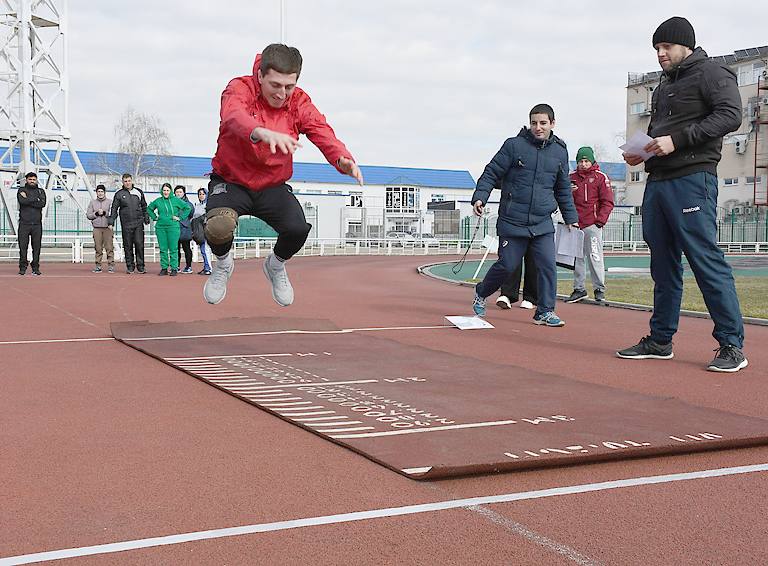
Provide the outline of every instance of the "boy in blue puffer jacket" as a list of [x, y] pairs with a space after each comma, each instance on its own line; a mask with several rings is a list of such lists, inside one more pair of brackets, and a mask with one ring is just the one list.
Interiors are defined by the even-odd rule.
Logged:
[[554, 312], [557, 284], [557, 272], [555, 254], [553, 213], [559, 208], [569, 229], [579, 224], [570, 186], [567, 145], [552, 132], [555, 122], [553, 109], [548, 104], [537, 104], [529, 112], [530, 128], [523, 127], [517, 136], [508, 139], [486, 167], [478, 181], [472, 200], [475, 214], [481, 216], [492, 189], [500, 182], [502, 192], [497, 227], [499, 258], [491, 267], [482, 282], [476, 286], [473, 309], [478, 316], [484, 316], [487, 298], [494, 293], [517, 267], [528, 249], [532, 250], [538, 270], [539, 301], [533, 318], [535, 324], [559, 327], [565, 324]]

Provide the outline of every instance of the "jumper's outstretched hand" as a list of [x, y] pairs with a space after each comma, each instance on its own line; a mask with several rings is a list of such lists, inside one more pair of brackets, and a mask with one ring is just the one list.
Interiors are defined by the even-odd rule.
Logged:
[[338, 166], [340, 170], [351, 177], [356, 178], [360, 186], [363, 186], [364, 183], [362, 174], [357, 164], [352, 160], [348, 158], [342, 157], [338, 159]]
[[251, 133], [250, 137], [252, 142], [262, 142], [268, 144], [272, 154], [276, 153], [278, 149], [285, 154], [293, 154], [298, 148], [303, 147], [301, 143], [290, 135], [274, 131], [261, 127], [255, 127]]

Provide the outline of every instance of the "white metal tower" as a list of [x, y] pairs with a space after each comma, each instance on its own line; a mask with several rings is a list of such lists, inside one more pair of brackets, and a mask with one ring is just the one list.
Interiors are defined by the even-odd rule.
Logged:
[[[5, 212], [15, 233], [17, 229], [17, 219], [11, 215], [8, 206], [11, 196], [11, 187], [14, 181], [21, 181], [27, 172], [37, 172], [47, 191], [57, 187], [65, 190], [84, 214], [85, 210], [75, 197], [75, 191], [84, 188], [95, 199], [91, 184], [70, 140], [68, 105], [69, 92], [66, 0], [0, 0], [0, 99], [0, 191]], [[75, 166], [64, 168], [61, 164], [61, 157], [69, 153]]]

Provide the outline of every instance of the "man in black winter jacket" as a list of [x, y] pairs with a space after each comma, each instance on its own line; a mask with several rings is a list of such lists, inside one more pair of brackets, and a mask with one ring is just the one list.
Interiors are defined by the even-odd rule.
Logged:
[[19, 274], [24, 275], [29, 264], [27, 256], [28, 247], [31, 239], [32, 249], [32, 258], [31, 265], [33, 274], [40, 275], [39, 264], [42, 234], [42, 211], [47, 202], [45, 190], [39, 187], [36, 173], [31, 172], [26, 174], [24, 187], [20, 188], [17, 193], [17, 197], [19, 205], [19, 226], [18, 233], [19, 255]]
[[114, 197], [108, 222], [113, 229], [119, 212], [127, 273], [132, 274], [136, 268], [140, 274], [146, 274], [144, 256], [144, 225], [149, 225], [149, 216], [147, 210], [147, 203], [143, 191], [133, 186], [132, 176], [126, 172], [122, 177], [123, 187], [117, 191]]
[[[744, 329], [732, 271], [716, 241], [716, 215], [718, 188], [716, 169], [720, 160], [723, 135], [740, 128], [742, 120], [742, 107], [735, 74], [725, 65], [711, 60], [701, 48], [695, 47], [694, 29], [686, 18], [674, 17], [659, 25], [652, 40], [663, 74], [659, 87], [654, 91], [648, 134], [654, 139], [645, 146], [644, 151], [655, 154], [644, 163], [648, 176], [643, 201], [643, 236], [651, 252], [651, 274], [654, 281], [654, 310], [650, 322], [650, 334], [634, 346], [617, 352], [618, 357], [640, 359], [651, 358], [672, 359], [672, 337], [677, 332], [683, 289], [682, 252], [686, 255], [714, 323], [713, 337], [719, 342], [718, 353], [707, 369], [711, 371], [734, 372], [748, 366], [743, 351]], [[643, 162], [641, 155], [624, 154], [625, 161], [633, 167]]]

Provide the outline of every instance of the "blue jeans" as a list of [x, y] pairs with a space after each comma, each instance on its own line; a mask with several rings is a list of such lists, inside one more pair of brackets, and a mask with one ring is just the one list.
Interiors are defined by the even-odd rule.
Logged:
[[523, 237], [499, 238], [499, 259], [492, 265], [482, 282], [476, 286], [476, 291], [479, 296], [486, 298], [499, 289], [521, 262], [523, 257], [528, 249], [532, 250], [538, 272], [537, 282], [538, 286], [538, 301], [536, 314], [554, 311], [557, 286], [557, 270], [555, 260], [554, 232], [534, 237]]
[[643, 236], [651, 251], [651, 275], [654, 281], [654, 310], [650, 321], [651, 339], [669, 341], [677, 331], [683, 291], [683, 277], [682, 252], [686, 256], [714, 323], [713, 336], [720, 345], [731, 344], [741, 348], [743, 344], [744, 332], [739, 303], [731, 268], [717, 244], [716, 210], [718, 189], [716, 175], [701, 172], [670, 180], [647, 182], [643, 200]]

